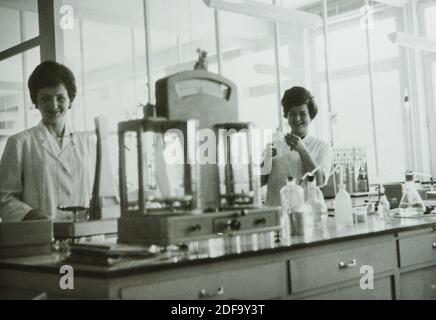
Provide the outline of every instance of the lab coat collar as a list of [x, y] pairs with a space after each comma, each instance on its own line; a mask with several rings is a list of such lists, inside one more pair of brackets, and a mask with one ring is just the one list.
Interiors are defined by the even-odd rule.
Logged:
[[55, 139], [50, 133], [45, 125], [40, 121], [36, 127], [36, 134], [39, 141], [43, 148], [47, 150], [50, 155], [58, 162], [59, 162], [64, 169], [69, 173], [72, 174], [72, 169], [69, 162], [67, 157], [65, 157], [65, 153], [66, 149], [70, 148], [75, 145], [77, 137], [72, 131], [70, 127], [66, 124], [63, 144], [61, 149], [55, 140]]
[[313, 138], [308, 134], [306, 134], [306, 136], [301, 140], [305, 143], [306, 143], [310, 142]]

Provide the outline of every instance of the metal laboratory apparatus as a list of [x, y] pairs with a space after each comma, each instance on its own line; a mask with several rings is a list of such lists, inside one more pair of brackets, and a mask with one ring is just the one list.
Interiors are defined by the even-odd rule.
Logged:
[[[280, 227], [279, 207], [262, 207], [260, 199], [260, 176], [255, 174], [251, 149], [251, 124], [238, 121], [237, 94], [235, 85], [227, 79], [215, 74], [200, 70], [180, 72], [156, 82], [156, 116], [118, 123], [119, 143], [121, 214], [118, 224], [118, 242], [123, 243], [169, 245], [233, 235], [278, 231]], [[206, 160], [197, 156], [207, 149]]]
[[99, 116], [94, 119], [96, 130], [97, 141], [96, 146], [96, 164], [91, 203], [88, 208], [76, 207], [67, 207], [60, 210], [73, 212], [73, 219], [66, 220], [54, 221], [53, 226], [53, 231], [55, 239], [62, 240], [70, 240], [74, 242], [78, 241], [82, 238], [97, 236], [115, 236], [117, 232], [117, 220], [120, 216], [120, 212], [119, 197], [117, 196], [112, 171], [109, 154], [110, 154], [108, 142], [109, 132], [107, 119], [103, 116]]

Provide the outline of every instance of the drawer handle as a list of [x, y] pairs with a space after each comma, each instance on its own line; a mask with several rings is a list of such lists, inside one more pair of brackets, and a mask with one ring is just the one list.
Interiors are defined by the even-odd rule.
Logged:
[[199, 297], [202, 298], [211, 298], [221, 296], [224, 294], [224, 289], [223, 287], [219, 287], [215, 292], [209, 292], [204, 289], [201, 289], [199, 292]]
[[257, 227], [257, 225], [262, 225], [266, 224], [266, 219], [264, 218], [258, 218], [260, 219], [256, 219], [254, 222], [254, 223]]
[[227, 230], [233, 231], [237, 231], [240, 230], [241, 226], [241, 222], [236, 219], [232, 219], [234, 220], [228, 220], [227, 223]]
[[432, 248], [435, 249], [436, 249], [436, 241], [432, 243]]
[[201, 229], [201, 225], [197, 224], [197, 225], [191, 227], [190, 230], [191, 232], [200, 231]]
[[339, 262], [338, 267], [339, 265], [339, 269], [342, 269], [354, 267], [358, 264], [357, 263], [356, 259], [352, 259], [349, 263], [342, 262], [344, 261]]

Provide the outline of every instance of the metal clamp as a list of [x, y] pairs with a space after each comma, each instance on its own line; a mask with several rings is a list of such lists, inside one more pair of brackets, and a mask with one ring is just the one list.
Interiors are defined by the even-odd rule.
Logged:
[[349, 263], [342, 262], [344, 261], [339, 262], [338, 267], [339, 265], [339, 269], [342, 269], [354, 267], [358, 264], [357, 263], [356, 259], [352, 259]]
[[209, 292], [204, 289], [201, 289], [199, 292], [199, 298], [212, 298], [216, 297], [221, 296], [224, 294], [224, 289], [221, 285], [215, 292]]

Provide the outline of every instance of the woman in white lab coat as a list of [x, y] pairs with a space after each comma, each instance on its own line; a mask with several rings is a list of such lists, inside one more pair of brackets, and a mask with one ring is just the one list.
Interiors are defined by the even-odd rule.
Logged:
[[37, 66], [29, 78], [28, 85], [32, 102], [41, 113], [42, 119], [38, 125], [15, 135], [9, 137], [0, 163], [0, 216], [3, 221], [17, 221], [39, 219], [56, 219], [60, 213], [59, 209], [63, 207], [78, 206], [89, 207], [92, 187], [95, 154], [92, 139], [86, 135], [72, 132], [66, 121], [67, 114], [71, 108], [76, 94], [76, 87], [73, 73], [65, 66], [52, 61], [46, 61]]
[[272, 144], [267, 145], [264, 158], [265, 167], [270, 169], [262, 177], [262, 185], [267, 184], [267, 188], [266, 205], [280, 206], [280, 189], [285, 185], [288, 176], [293, 176], [298, 182], [306, 172], [310, 172], [319, 167], [315, 174], [318, 185], [323, 184], [328, 178], [331, 167], [332, 153], [329, 144], [309, 134], [309, 126], [317, 114], [318, 108], [311, 93], [306, 89], [302, 87], [295, 86], [287, 90], [282, 99], [283, 113], [292, 131], [286, 135], [283, 142], [274, 146], [274, 151]]

